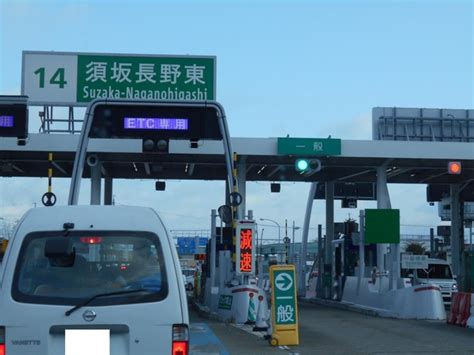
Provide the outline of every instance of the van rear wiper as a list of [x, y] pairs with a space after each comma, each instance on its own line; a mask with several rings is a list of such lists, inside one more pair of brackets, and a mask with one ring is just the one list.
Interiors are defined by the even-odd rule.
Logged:
[[138, 288], [140, 289], [135, 289], [118, 291], [99, 294], [92, 296], [65, 312], [65, 316], [69, 316], [76, 310], [87, 305], [94, 300], [98, 298], [103, 297], [117, 295], [127, 294], [131, 293], [144, 292], [152, 293], [157, 292], [148, 289], [142, 288]]

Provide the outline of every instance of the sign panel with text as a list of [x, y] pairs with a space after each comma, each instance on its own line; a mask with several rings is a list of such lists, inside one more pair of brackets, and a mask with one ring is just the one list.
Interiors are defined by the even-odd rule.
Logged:
[[255, 275], [255, 245], [254, 241], [255, 237], [255, 221], [242, 220], [237, 222], [236, 234], [237, 238], [236, 253], [236, 270], [237, 274], [246, 274]]
[[270, 279], [272, 290], [272, 335], [271, 344], [275, 346], [288, 345], [299, 345], [298, 315], [295, 268], [295, 265], [272, 265], [270, 268]]
[[326, 156], [341, 155], [341, 139], [325, 138], [301, 138], [279, 137], [277, 141], [277, 148], [278, 154], [283, 155], [308, 156]]
[[414, 255], [402, 254], [401, 256], [401, 260], [402, 268], [405, 269], [428, 269], [428, 256], [426, 255]]
[[215, 80], [216, 58], [212, 56], [177, 56], [155, 55], [112, 54], [23, 51], [22, 80], [22, 95], [29, 95], [29, 103], [33, 105], [56, 105], [85, 106], [94, 99], [123, 99], [196, 101], [215, 100], [216, 96], [215, 87]]

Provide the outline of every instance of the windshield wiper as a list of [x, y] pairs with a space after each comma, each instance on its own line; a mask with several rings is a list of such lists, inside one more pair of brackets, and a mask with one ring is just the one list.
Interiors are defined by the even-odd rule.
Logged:
[[122, 290], [122, 291], [111, 292], [99, 294], [92, 296], [65, 312], [65, 316], [70, 316], [74, 311], [89, 304], [91, 302], [97, 298], [109, 296], [127, 294], [132, 293], [143, 292], [154, 293], [155, 291], [143, 288], [139, 288], [141, 289]]

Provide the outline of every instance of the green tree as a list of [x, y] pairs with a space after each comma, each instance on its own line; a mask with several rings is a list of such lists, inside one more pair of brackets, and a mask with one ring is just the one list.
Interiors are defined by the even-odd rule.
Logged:
[[405, 249], [406, 252], [410, 252], [415, 255], [423, 255], [426, 253], [426, 249], [422, 244], [415, 242], [410, 242], [412, 243], [408, 243]]

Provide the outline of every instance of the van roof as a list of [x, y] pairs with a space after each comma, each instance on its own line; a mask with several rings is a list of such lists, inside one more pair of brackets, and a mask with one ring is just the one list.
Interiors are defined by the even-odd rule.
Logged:
[[46, 207], [33, 208], [26, 212], [19, 224], [19, 233], [24, 234], [34, 231], [40, 231], [63, 230], [64, 223], [74, 223], [74, 230], [122, 230], [155, 231], [158, 233], [162, 233], [163, 224], [160, 218], [153, 209], [144, 207], [126, 206], [119, 206], [86, 205], [82, 206], [68, 206]]

